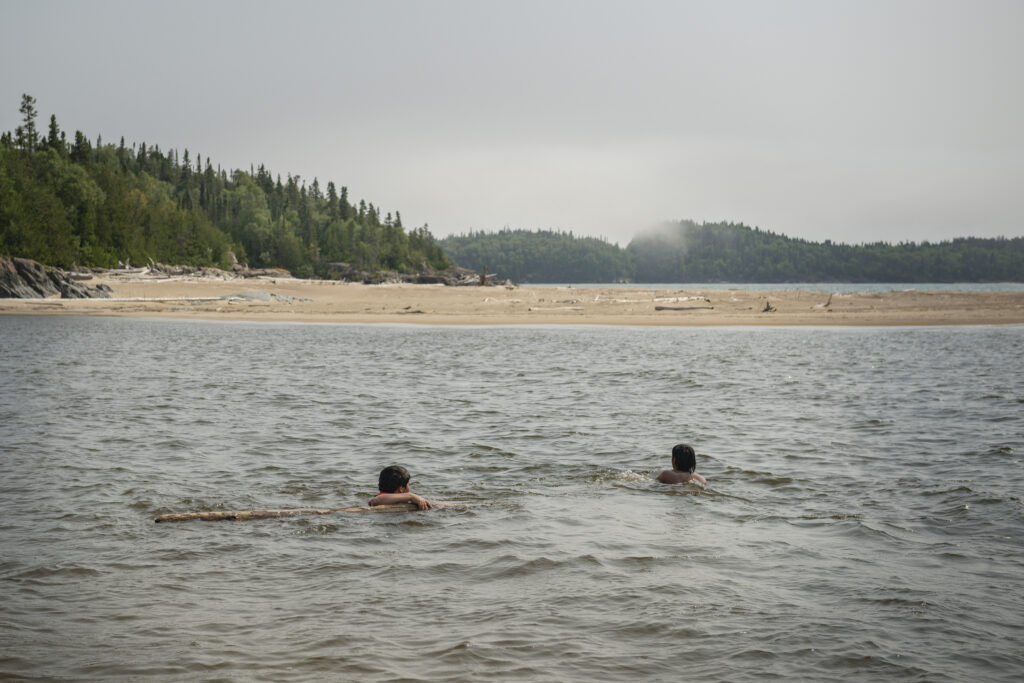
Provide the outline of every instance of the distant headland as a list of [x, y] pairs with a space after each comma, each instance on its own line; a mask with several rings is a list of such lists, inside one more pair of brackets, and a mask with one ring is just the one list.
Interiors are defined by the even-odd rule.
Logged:
[[426, 224], [406, 230], [399, 210], [387, 211], [365, 200], [352, 200], [345, 185], [271, 172], [263, 165], [229, 171], [197, 152], [162, 149], [157, 144], [95, 141], [79, 130], [69, 135], [51, 114], [45, 132], [38, 127], [34, 97], [24, 94], [19, 108], [23, 125], [0, 135], [0, 255], [28, 259], [69, 272], [89, 268], [117, 268], [119, 263], [168, 263], [178, 267], [260, 271], [280, 268], [301, 279], [419, 282], [472, 279], [471, 270], [520, 283], [713, 282], [764, 283], [807, 282], [1024, 282], [1024, 238], [961, 238], [943, 242], [850, 244], [808, 242], [741, 224], [678, 221], [639, 231], [625, 248], [601, 239], [552, 230], [473, 232], [437, 240]]

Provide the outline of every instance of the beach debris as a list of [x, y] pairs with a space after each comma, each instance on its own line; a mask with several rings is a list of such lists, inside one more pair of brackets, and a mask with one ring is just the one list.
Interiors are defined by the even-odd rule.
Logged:
[[655, 307], [655, 311], [664, 311], [666, 310], [675, 311], [710, 310], [714, 310], [714, 306], [666, 306], [660, 305]]
[[766, 302], [764, 308], [762, 309], [762, 313], [773, 312], [777, 310], [774, 306], [771, 305], [770, 301], [766, 300]]
[[98, 268], [86, 269], [97, 275], [122, 280], [187, 280], [194, 279], [217, 280], [230, 280], [250, 278], [271, 278], [294, 279], [290, 272], [281, 268], [271, 268], [253, 269], [234, 262], [230, 271], [212, 267], [175, 266], [154, 262], [151, 258], [148, 265], [140, 267], [131, 267], [126, 263], [119, 262], [119, 268], [114, 269]]
[[234, 299], [241, 299], [251, 301], [260, 301], [269, 302], [271, 299], [271, 294], [266, 292], [251, 291], [249, 292], [242, 292], [226, 295], [220, 298], [227, 300]]
[[582, 311], [585, 309], [581, 306], [556, 306], [552, 307], [529, 307], [527, 310], [531, 312], [538, 311], [571, 310], [572, 311]]
[[313, 299], [302, 297], [294, 297], [270, 292], [251, 291], [229, 294], [218, 298], [222, 300], [235, 301], [248, 301], [271, 302], [273, 299], [280, 303], [309, 302], [315, 301]]
[[648, 299], [623, 299], [619, 298], [607, 299], [601, 299], [599, 294], [594, 300], [595, 302], [600, 301], [607, 303], [679, 303], [691, 301], [702, 301], [710, 303], [710, 299], [705, 296], [660, 297], [655, 297]]
[[[496, 274], [487, 273], [485, 277], [473, 270], [456, 266], [452, 266], [442, 271], [433, 270], [425, 264], [419, 272], [411, 273], [401, 273], [394, 271], [366, 271], [360, 270], [347, 263], [339, 262], [327, 262], [325, 266], [329, 278], [351, 282], [360, 282], [364, 284], [435, 284], [449, 286], [475, 286], [483, 284], [491, 286], [500, 284]], [[505, 279], [504, 286], [515, 287], [511, 281]]]
[[656, 297], [652, 300], [656, 302], [676, 303], [690, 301], [702, 301], [710, 303], [710, 300], [707, 296], [699, 295], [694, 296], [670, 297]]

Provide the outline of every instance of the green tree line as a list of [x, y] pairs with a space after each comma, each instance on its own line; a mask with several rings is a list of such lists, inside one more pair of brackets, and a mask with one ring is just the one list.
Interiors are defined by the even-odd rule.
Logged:
[[600, 282], [608, 283], [630, 279], [633, 275], [631, 256], [617, 246], [599, 238], [574, 236], [572, 232], [515, 230], [506, 228], [498, 232], [475, 232], [441, 239], [440, 244], [450, 259], [462, 266], [479, 271], [484, 269], [515, 282], [547, 283]]
[[449, 257], [462, 265], [479, 270], [483, 268], [518, 282], [553, 283], [633, 281], [643, 283], [726, 282], [749, 283], [823, 282], [975, 282], [1024, 281], [1024, 238], [959, 238], [948, 241], [892, 244], [884, 242], [856, 245], [796, 239], [735, 223], [699, 223], [683, 220], [639, 233], [624, 249], [599, 239], [574, 236], [571, 232], [504, 230], [497, 232], [475, 232], [439, 240]]
[[152, 260], [177, 265], [231, 267], [229, 251], [253, 268], [282, 267], [301, 277], [330, 276], [330, 263], [343, 262], [356, 270], [414, 272], [430, 268], [441, 270], [451, 265], [426, 225], [406, 231], [398, 211], [382, 215], [381, 209], [363, 200], [353, 205], [346, 189], [329, 181], [324, 189], [316, 178], [308, 184], [298, 176], [276, 177], [261, 164], [257, 169], [226, 171], [209, 159], [145, 144], [105, 144], [98, 136], [94, 145], [80, 130], [70, 140], [52, 115], [46, 133], [37, 130], [35, 99], [23, 94], [20, 110], [23, 125], [0, 136], [0, 253], [34, 259], [44, 264], [70, 268], [77, 266], [113, 267], [126, 260], [139, 264]]
[[734, 282], [758, 283], [811, 282], [979, 282], [1024, 281], [1024, 238], [960, 238], [939, 242], [904, 242], [896, 244], [881, 242], [857, 245], [796, 239], [735, 223], [702, 223], [679, 221], [637, 235], [627, 247], [634, 264], [636, 280], [642, 282]]

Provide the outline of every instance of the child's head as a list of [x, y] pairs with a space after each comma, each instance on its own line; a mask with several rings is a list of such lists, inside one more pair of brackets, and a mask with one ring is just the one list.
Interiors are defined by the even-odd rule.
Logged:
[[696, 457], [694, 449], [690, 446], [685, 444], [677, 444], [672, 451], [672, 463], [674, 469], [693, 473], [696, 466]]
[[383, 493], [395, 493], [401, 488], [408, 485], [410, 478], [410, 474], [404, 467], [398, 466], [390, 466], [383, 469], [379, 476], [379, 491]]

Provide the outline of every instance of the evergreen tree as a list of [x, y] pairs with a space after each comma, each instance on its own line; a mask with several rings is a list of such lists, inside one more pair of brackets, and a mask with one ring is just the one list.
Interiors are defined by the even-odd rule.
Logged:
[[33, 97], [27, 94], [23, 94], [21, 105], [18, 111], [22, 114], [23, 124], [17, 129], [18, 139], [18, 146], [23, 150], [27, 151], [30, 155], [34, 153], [38, 145], [38, 134], [35, 123], [37, 112], [35, 107], [36, 101]]
[[46, 144], [48, 148], [61, 153], [66, 152], [62, 143], [62, 135], [57, 123], [56, 116], [51, 114]]
[[76, 130], [75, 135], [75, 142], [72, 148], [71, 155], [72, 160], [79, 164], [83, 164], [87, 162], [91, 159], [91, 155], [92, 149], [88, 139], [81, 131]]
[[339, 216], [339, 199], [334, 182], [329, 180], [328, 184], [327, 197], [328, 215], [331, 220], [336, 220]]

